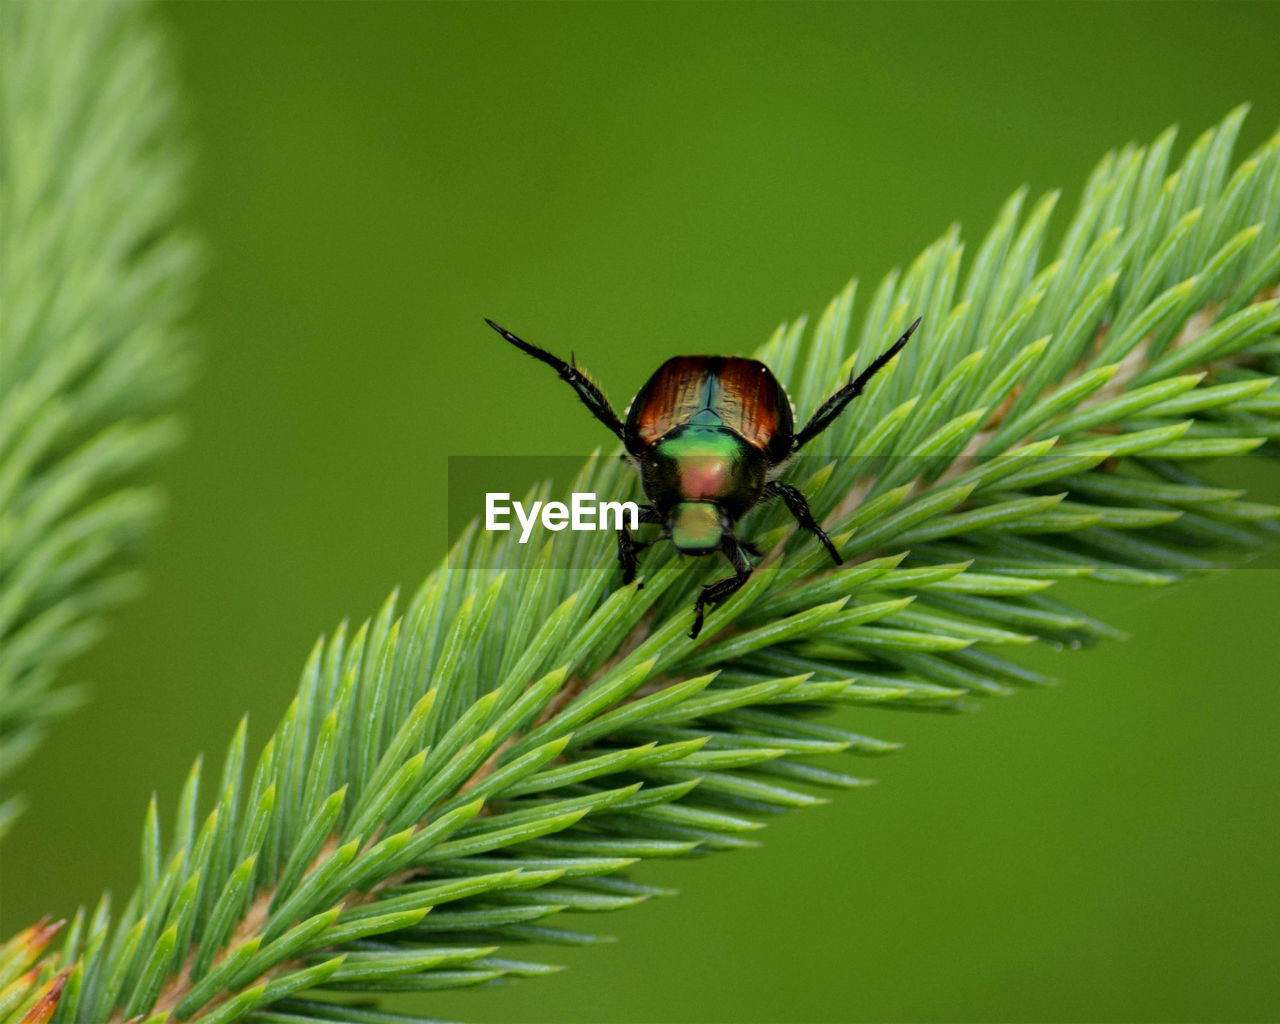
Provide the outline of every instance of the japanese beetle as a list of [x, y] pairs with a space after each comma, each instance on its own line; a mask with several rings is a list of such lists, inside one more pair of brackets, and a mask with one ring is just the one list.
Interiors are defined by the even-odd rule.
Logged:
[[[752, 569], [747, 556], [761, 553], [734, 533], [737, 522], [762, 500], [781, 498], [799, 526], [813, 534], [837, 564], [843, 564], [840, 555], [811, 512], [799, 489], [775, 479], [790, 458], [829, 426], [909, 339], [921, 321], [918, 317], [894, 344], [827, 398], [800, 431], [795, 431], [793, 407], [784, 388], [765, 364], [753, 359], [731, 356], [677, 356], [666, 361], [640, 389], [622, 421], [596, 384], [571, 359], [568, 363], [516, 336], [486, 317], [486, 322], [512, 345], [552, 367], [600, 422], [622, 441], [628, 459], [639, 473], [648, 504], [640, 505], [639, 523], [658, 525], [681, 553], [698, 556], [721, 551], [731, 564], [735, 574], [704, 586], [695, 604], [691, 639], [699, 636], [706, 607], [724, 601], [746, 582]], [[624, 585], [635, 579], [638, 553], [653, 542], [636, 541], [624, 524], [617, 538]]]

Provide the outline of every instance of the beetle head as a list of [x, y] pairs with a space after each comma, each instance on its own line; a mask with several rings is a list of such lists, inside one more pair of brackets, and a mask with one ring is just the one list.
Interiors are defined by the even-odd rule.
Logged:
[[707, 554], [719, 549], [724, 535], [729, 529], [731, 524], [725, 512], [715, 503], [703, 501], [677, 503], [670, 516], [668, 522], [668, 532], [675, 547], [683, 553], [693, 555]]

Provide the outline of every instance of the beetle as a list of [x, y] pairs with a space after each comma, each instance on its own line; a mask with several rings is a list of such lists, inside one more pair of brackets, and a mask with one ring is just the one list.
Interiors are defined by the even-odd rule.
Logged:
[[[637, 524], [654, 524], [683, 554], [699, 556], [722, 552], [735, 573], [703, 587], [696, 601], [690, 638], [700, 635], [706, 608], [724, 601], [746, 582], [752, 570], [748, 555], [760, 556], [758, 548], [736, 536], [736, 525], [748, 511], [764, 500], [781, 498], [799, 526], [814, 535], [838, 566], [844, 560], [814, 517], [801, 490], [776, 478], [796, 452], [824, 431], [863, 390], [867, 383], [902, 349], [922, 320], [918, 316], [896, 342], [829, 396], [802, 428], [795, 431], [793, 406], [783, 386], [763, 362], [745, 357], [705, 355], [673, 357], [662, 364], [637, 393], [622, 420], [597, 386], [571, 357], [568, 363], [486, 318], [486, 323], [512, 345], [553, 368], [574, 390], [587, 409], [622, 442], [627, 457], [639, 474], [648, 503], [640, 505]], [[653, 542], [636, 541], [624, 522], [618, 534], [618, 556], [625, 586], [635, 580], [639, 552]]]

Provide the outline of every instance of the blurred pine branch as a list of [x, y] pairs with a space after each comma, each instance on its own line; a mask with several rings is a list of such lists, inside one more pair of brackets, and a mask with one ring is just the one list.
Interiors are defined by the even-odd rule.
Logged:
[[185, 162], [173, 141], [174, 90], [156, 33], [142, 22], [134, 5], [4, 1], [0, 6], [0, 626], [0, 834], [18, 809], [17, 798], [4, 799], [5, 776], [35, 749], [49, 720], [77, 701], [74, 688], [52, 688], [61, 667], [99, 636], [105, 612], [138, 590], [134, 550], [157, 516], [162, 497], [138, 478], [175, 439], [175, 424], [166, 412], [189, 373], [190, 348], [176, 325], [189, 306], [196, 254], [191, 241], [175, 229]]
[[[1232, 171], [1240, 110], [1198, 140], [1171, 174], [1172, 135], [1107, 156], [1094, 172], [1052, 260], [1040, 258], [1056, 194], [1025, 209], [1015, 194], [965, 266], [956, 229], [876, 288], [852, 342], [853, 286], [835, 299], [813, 332], [785, 327], [760, 351], [807, 413], [841, 377], [882, 349], [919, 312], [925, 324], [894, 366], [818, 443], [826, 454], [791, 470], [847, 561], [840, 570], [776, 508], [753, 514], [751, 537], [770, 554], [743, 589], [710, 614], [698, 642], [688, 640], [691, 601], [710, 570], [657, 547], [645, 557], [643, 587], [618, 587], [611, 538], [565, 533], [533, 555], [508, 535], [470, 529], [402, 611], [394, 595], [368, 623], [317, 643], [288, 712], [253, 760], [244, 723], [233, 738], [208, 801], [200, 762], [191, 770], [167, 836], [153, 800], [142, 829], [141, 883], [125, 904], [76, 914], [56, 952], [37, 959], [49, 929], [30, 930], [0, 953], [0, 1023], [21, 1020], [56, 991], [53, 1022], [406, 1021], [350, 1000], [537, 975], [553, 968], [507, 953], [522, 944], [591, 942], [595, 936], [546, 923], [560, 912], [620, 909], [656, 893], [625, 876], [636, 861], [743, 847], [768, 814], [816, 802], [815, 790], [856, 787], [861, 780], [813, 760], [833, 753], [880, 754], [893, 746], [813, 719], [815, 711], [860, 706], [941, 710], [1044, 681], [1012, 658], [1010, 649], [1038, 641], [1076, 647], [1115, 634], [1107, 625], [1049, 595], [1056, 581], [1084, 577], [1140, 588], [1168, 583], [1271, 540], [1278, 511], [1200, 477], [1210, 459], [1279, 450], [1280, 135]], [[619, 496], [635, 486], [616, 458], [590, 460], [570, 489]]]

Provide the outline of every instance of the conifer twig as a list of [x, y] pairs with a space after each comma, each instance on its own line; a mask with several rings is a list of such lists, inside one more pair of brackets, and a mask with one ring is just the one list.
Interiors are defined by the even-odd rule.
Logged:
[[173, 442], [178, 431], [168, 408], [189, 374], [190, 347], [177, 325], [188, 309], [196, 261], [192, 240], [176, 227], [185, 159], [173, 135], [174, 89], [154, 29], [142, 20], [134, 4], [42, 3], [0, 2], [0, 401], [0, 834], [14, 817], [19, 803], [4, 793], [5, 775], [34, 751], [48, 722], [79, 701], [78, 690], [51, 685], [65, 663], [96, 640], [105, 613], [137, 590], [136, 550], [163, 506], [160, 491], [138, 479]]

